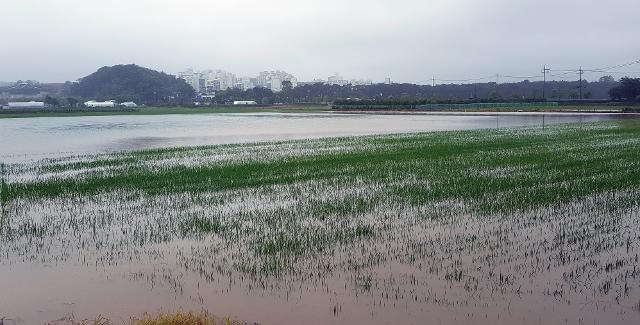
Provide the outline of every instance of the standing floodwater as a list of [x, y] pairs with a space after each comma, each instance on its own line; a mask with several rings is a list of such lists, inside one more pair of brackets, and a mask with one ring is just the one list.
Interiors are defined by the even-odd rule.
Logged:
[[524, 113], [499, 114], [356, 114], [322, 113], [303, 114], [289, 113], [224, 114], [121, 116], [22, 118], [14, 119], [0, 119], [0, 158], [5, 161], [21, 161], [70, 155], [153, 148], [218, 144], [359, 135], [497, 128], [542, 125], [543, 121], [547, 124], [609, 120], [625, 118], [624, 114], [548, 114]]

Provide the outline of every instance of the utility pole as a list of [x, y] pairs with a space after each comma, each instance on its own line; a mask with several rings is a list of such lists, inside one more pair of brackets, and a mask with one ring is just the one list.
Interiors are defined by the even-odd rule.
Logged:
[[583, 70], [581, 66], [580, 65], [579, 73], [580, 77], [579, 92], [579, 99], [581, 100], [583, 97], [582, 92], [583, 94], [582, 87], [582, 82]]
[[547, 101], [546, 100], [546, 74], [551, 70], [547, 68], [546, 65], [544, 65], [543, 70], [543, 95], [542, 93], [543, 100]]
[[435, 95], [435, 77], [436, 76], [432, 75], [432, 89], [431, 87], [432, 93], [432, 97], [431, 95], [432, 99], [433, 99]]

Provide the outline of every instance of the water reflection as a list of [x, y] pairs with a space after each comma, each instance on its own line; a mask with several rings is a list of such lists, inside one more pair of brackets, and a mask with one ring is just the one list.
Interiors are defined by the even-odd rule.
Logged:
[[626, 118], [630, 115], [615, 114], [507, 113], [498, 115], [494, 113], [452, 114], [348, 114], [328, 113], [240, 113], [184, 115], [56, 117], [13, 119], [0, 119], [0, 156], [3, 161], [23, 161], [44, 158], [51, 158], [75, 154], [103, 153], [116, 151], [179, 146], [238, 143], [343, 136], [492, 128], [514, 127], [576, 122], [586, 122]]

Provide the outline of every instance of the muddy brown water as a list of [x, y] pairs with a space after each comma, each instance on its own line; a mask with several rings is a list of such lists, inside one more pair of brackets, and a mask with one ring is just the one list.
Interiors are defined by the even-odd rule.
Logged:
[[[52, 234], [38, 235], [28, 234], [5, 240], [0, 260], [0, 314], [18, 324], [57, 324], [71, 318], [78, 320], [104, 315], [118, 323], [133, 315], [162, 310], [207, 310], [216, 315], [265, 324], [634, 324], [640, 321], [640, 295], [637, 235], [640, 231], [639, 206], [612, 212], [599, 197], [571, 203], [569, 208], [557, 207], [518, 214], [480, 217], [464, 214], [462, 205], [446, 201], [442, 206], [458, 206], [449, 220], [421, 221], [420, 212], [444, 212], [428, 205], [416, 210], [378, 210], [364, 217], [387, 221], [389, 216], [401, 216], [386, 230], [382, 230], [378, 238], [349, 245], [312, 257], [301, 257], [302, 273], [258, 276], [231, 271], [230, 264], [240, 261], [231, 254], [238, 251], [251, 258], [253, 248], [241, 239], [232, 239], [227, 247], [216, 234], [197, 239], [183, 238], [162, 224], [185, 213], [178, 208], [182, 199], [158, 197], [159, 205], [143, 197], [136, 202], [99, 196], [94, 198], [55, 199], [51, 201], [26, 201], [12, 207], [11, 215], [17, 223], [34, 213], [43, 213], [42, 226]], [[141, 243], [130, 232], [145, 226], [160, 234], [159, 239]], [[209, 213], [230, 206], [226, 211], [231, 217], [239, 214], [233, 202], [212, 207]], [[95, 230], [85, 221], [69, 222], [103, 217], [101, 228]], [[315, 268], [314, 259], [332, 264], [331, 271]], [[387, 258], [380, 263], [366, 264], [371, 253]], [[568, 240], [564, 234], [580, 234], [585, 230], [589, 235]], [[622, 197], [636, 197], [638, 192], [620, 193]], [[254, 194], [249, 193], [240, 199], [247, 203]], [[262, 202], [254, 209], [264, 209]], [[345, 265], [351, 258], [353, 266]]]

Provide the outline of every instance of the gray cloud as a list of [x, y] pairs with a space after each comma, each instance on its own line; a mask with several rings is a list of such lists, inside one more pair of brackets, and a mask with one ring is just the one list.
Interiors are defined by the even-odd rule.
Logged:
[[[381, 80], [388, 76], [397, 81], [424, 82], [433, 75], [443, 79], [462, 79], [498, 74], [536, 76], [544, 63], [554, 68], [596, 68], [640, 59], [640, 44], [635, 40], [640, 33], [640, 24], [636, 17], [640, 7], [640, 1], [618, 0], [601, 1], [595, 0], [341, 0], [308, 1], [300, 0], [219, 0], [215, 1], [123, 0], [100, 1], [84, 0], [3, 0], [0, 4], [0, 80], [35, 79], [45, 81], [73, 80], [92, 72], [100, 66], [122, 63], [134, 63], [173, 73], [186, 67], [225, 69], [241, 75], [251, 76], [264, 69], [283, 69], [295, 74], [302, 80], [325, 77], [337, 71], [347, 77]], [[640, 66], [624, 68], [640, 72]], [[602, 74], [592, 74], [593, 79]]]

